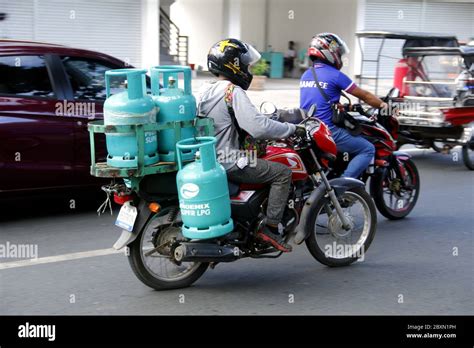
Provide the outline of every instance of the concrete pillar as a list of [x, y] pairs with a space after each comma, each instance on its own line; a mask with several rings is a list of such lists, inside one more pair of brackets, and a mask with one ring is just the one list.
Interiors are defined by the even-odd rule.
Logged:
[[224, 16], [226, 20], [224, 23], [225, 36], [237, 39], [241, 39], [241, 19], [242, 5], [241, 0], [224, 0]]
[[[361, 60], [362, 56], [360, 47], [357, 39], [355, 39], [353, 47], [349, 47], [354, 53], [352, 56], [352, 60], [353, 61], [349, 62], [351, 69], [349, 69], [350, 75], [355, 76], [361, 74]], [[357, 0], [357, 13], [356, 26], [355, 31], [360, 31], [365, 29], [365, 20], [366, 0]]]
[[142, 0], [142, 25], [141, 64], [142, 68], [148, 68], [159, 64], [160, 50], [160, 39], [159, 35], [160, 21], [160, 0]]
[[226, 24], [224, 16], [225, 13], [223, 0], [178, 0], [171, 5], [171, 19], [179, 28], [181, 34], [189, 36], [189, 63], [193, 63], [199, 65], [207, 70], [207, 54], [210, 47], [215, 43], [225, 37], [227, 33]]
[[240, 35], [241, 39], [255, 46], [258, 50], [263, 51], [267, 49], [266, 40], [268, 5], [268, 1], [264, 0], [240, 0], [241, 6], [240, 26], [241, 30]]
[[261, 51], [266, 49], [266, 29], [268, 0], [223, 0], [224, 37], [230, 37], [243, 40], [251, 44]]

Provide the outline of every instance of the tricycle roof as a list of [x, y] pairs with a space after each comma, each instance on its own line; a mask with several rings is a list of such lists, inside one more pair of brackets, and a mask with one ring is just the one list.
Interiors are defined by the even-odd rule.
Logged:
[[407, 47], [403, 50], [405, 56], [413, 57], [424, 56], [461, 56], [462, 52], [459, 47], [447, 47], [431, 46], [426, 47]]
[[377, 38], [400, 39], [410, 40], [425, 39], [431, 39], [436, 40], [440, 39], [445, 40], [454, 40], [457, 42], [456, 36], [451, 34], [429, 33], [422, 32], [392, 31], [379, 31], [364, 30], [356, 32], [356, 36], [362, 38]]

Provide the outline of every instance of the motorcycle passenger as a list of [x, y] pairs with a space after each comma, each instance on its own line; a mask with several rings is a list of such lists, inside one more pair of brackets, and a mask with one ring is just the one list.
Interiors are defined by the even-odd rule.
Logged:
[[249, 152], [242, 151], [248, 143], [243, 139], [281, 139], [286, 138], [294, 134], [297, 128], [299, 132], [306, 131], [289, 123], [281, 123], [273, 120], [261, 114], [251, 102], [245, 91], [249, 88], [253, 76], [248, 68], [257, 62], [261, 57], [257, 50], [250, 45], [237, 39], [227, 39], [218, 42], [210, 48], [207, 59], [209, 71], [218, 77], [217, 81], [207, 83], [201, 87], [198, 108], [200, 114], [213, 118], [217, 143], [216, 149], [219, 161], [226, 169], [229, 180], [238, 183], [261, 184], [270, 184], [270, 190], [266, 215], [266, 226], [256, 234], [259, 239], [270, 244], [277, 249], [284, 252], [288, 252], [292, 250], [291, 246], [284, 242], [278, 227], [283, 215], [288, 198], [291, 181], [291, 171], [286, 165], [257, 158], [252, 165], [249, 160]]
[[332, 104], [338, 103], [341, 96], [342, 90], [364, 101], [374, 108], [388, 108], [387, 104], [373, 94], [359, 87], [346, 75], [339, 70], [343, 67], [342, 56], [350, 52], [344, 41], [335, 34], [331, 33], [321, 33], [312, 38], [308, 52], [309, 57], [315, 70], [317, 80], [320, 88], [316, 84], [315, 77], [311, 68], [304, 72], [300, 80], [300, 107], [307, 111], [313, 104], [317, 105], [316, 117], [326, 123], [331, 131], [339, 152], [347, 152], [353, 157], [343, 175], [347, 177], [358, 178], [369, 165], [374, 158], [375, 146], [361, 136], [353, 136], [345, 129], [334, 125], [332, 121]]

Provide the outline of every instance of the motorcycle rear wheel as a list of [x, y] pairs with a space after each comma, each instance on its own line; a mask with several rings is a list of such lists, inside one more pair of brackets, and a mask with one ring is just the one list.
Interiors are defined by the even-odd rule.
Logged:
[[[209, 263], [189, 262], [178, 265], [174, 263], [168, 257], [172, 249], [167, 246], [164, 246], [154, 253], [148, 256], [144, 254], [154, 248], [165, 244], [167, 240], [172, 238], [181, 229], [177, 226], [155, 226], [153, 217], [144, 227], [133, 243], [129, 244], [129, 251], [128, 258], [131, 268], [138, 279], [146, 285], [156, 290], [163, 290], [176, 289], [188, 287], [200, 278], [208, 268]], [[163, 233], [167, 233], [169, 237], [163, 236]], [[158, 233], [158, 235], [152, 235], [153, 232]], [[176, 230], [169, 230], [174, 228]]]
[[[349, 190], [342, 194], [338, 199], [342, 206], [345, 214], [353, 221], [354, 227], [349, 231], [345, 231], [340, 228], [340, 220], [329, 198], [324, 196], [317, 200], [311, 210], [308, 223], [313, 229], [306, 241], [306, 246], [313, 257], [322, 264], [332, 267], [336, 267], [347, 266], [356, 261], [363, 258], [371, 243], [375, 235], [377, 220], [376, 208], [370, 195], [362, 187], [358, 187]], [[363, 210], [364, 219], [361, 235], [354, 244], [352, 240], [352, 233], [356, 226], [357, 221], [353, 220], [354, 214], [350, 212], [355, 203], [359, 203]], [[347, 233], [346, 237], [341, 235]]]

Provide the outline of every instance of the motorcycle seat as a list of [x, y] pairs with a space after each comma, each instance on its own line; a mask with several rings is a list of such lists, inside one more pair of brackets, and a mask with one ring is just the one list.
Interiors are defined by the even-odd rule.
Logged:
[[240, 185], [237, 183], [230, 181], [228, 181], [229, 196], [232, 197], [237, 196], [240, 191]]

